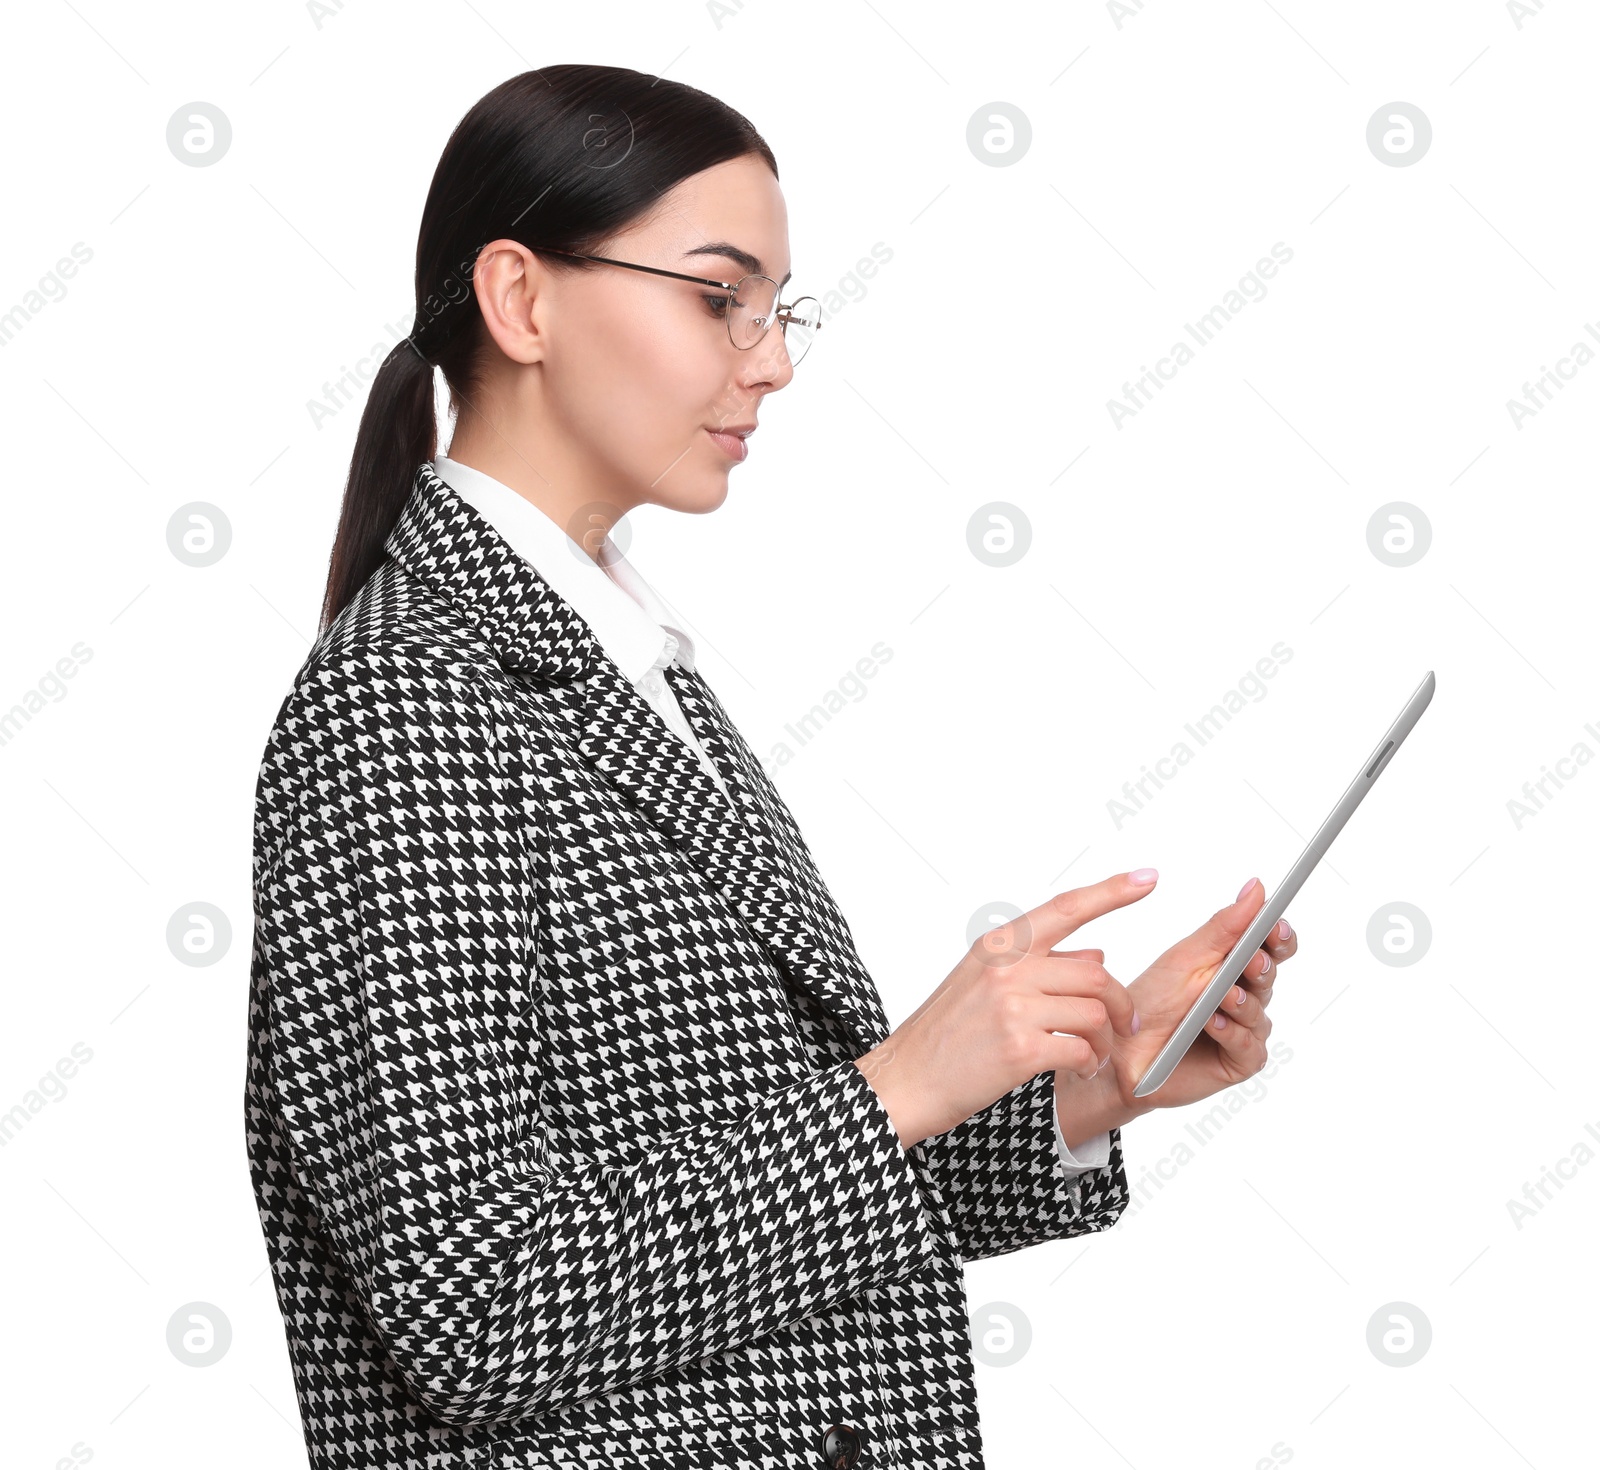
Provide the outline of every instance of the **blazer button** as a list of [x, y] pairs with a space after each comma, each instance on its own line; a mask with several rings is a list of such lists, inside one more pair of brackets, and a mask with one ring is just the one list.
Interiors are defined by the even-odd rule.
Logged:
[[855, 1428], [846, 1424], [835, 1424], [825, 1432], [822, 1439], [822, 1451], [828, 1470], [848, 1470], [856, 1464], [860, 1456], [862, 1445], [861, 1436]]

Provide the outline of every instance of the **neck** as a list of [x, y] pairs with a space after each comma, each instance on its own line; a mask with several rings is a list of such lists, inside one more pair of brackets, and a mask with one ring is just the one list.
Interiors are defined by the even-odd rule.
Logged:
[[556, 458], [544, 454], [537, 461], [521, 447], [495, 435], [476, 435], [458, 427], [446, 453], [448, 458], [495, 479], [522, 496], [562, 528], [597, 563], [601, 543], [628, 509], [606, 494], [596, 492], [589, 480]]

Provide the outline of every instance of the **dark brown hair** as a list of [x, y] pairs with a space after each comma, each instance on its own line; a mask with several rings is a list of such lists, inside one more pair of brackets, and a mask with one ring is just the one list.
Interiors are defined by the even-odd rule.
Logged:
[[[528, 248], [600, 253], [596, 247], [641, 217], [678, 183], [705, 169], [748, 154], [760, 155], [777, 175], [775, 156], [747, 119], [727, 104], [691, 86], [619, 67], [563, 63], [514, 76], [485, 95], [459, 121], [440, 156], [422, 213], [416, 254], [414, 327], [385, 358], [372, 383], [360, 422], [330, 561], [320, 625], [325, 630], [385, 559], [384, 544], [408, 498], [418, 466], [438, 453], [433, 367], [442, 370], [454, 412], [474, 396], [487, 339], [471, 282], [481, 246], [497, 238], [511, 238]], [[593, 269], [584, 263], [542, 256], [553, 271]]]

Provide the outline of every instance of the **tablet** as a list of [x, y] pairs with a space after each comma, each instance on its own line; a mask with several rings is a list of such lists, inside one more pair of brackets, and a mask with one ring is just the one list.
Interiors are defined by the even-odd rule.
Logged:
[[1147, 1097], [1165, 1082], [1210, 1019], [1303, 884], [1429, 704], [1435, 688], [1435, 675], [1429, 671], [1282, 882], [1265, 900], [1263, 907], [1134, 1088], [1134, 1097]]

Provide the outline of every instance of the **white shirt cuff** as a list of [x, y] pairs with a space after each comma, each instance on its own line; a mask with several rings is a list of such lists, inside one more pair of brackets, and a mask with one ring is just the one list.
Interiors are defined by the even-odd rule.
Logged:
[[[1109, 1162], [1110, 1143], [1109, 1130], [1104, 1130], [1080, 1146], [1077, 1155], [1067, 1145], [1060, 1126], [1059, 1113], [1053, 1111], [1057, 1149], [1064, 1169], [1069, 1176], [1106, 1166]], [[1059, 1074], [1055, 1086], [1059, 1089]]]

